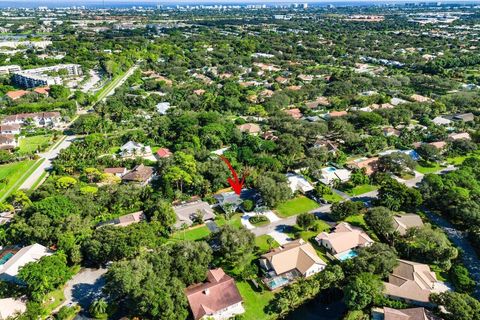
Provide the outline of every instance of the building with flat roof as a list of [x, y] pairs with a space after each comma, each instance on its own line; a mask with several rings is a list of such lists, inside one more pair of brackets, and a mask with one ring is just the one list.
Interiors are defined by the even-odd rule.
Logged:
[[60, 64], [54, 66], [31, 69], [15, 72], [13, 75], [13, 81], [18, 85], [25, 88], [32, 88], [42, 86], [46, 86], [60, 84], [64, 83], [63, 82], [60, 76], [52, 76], [48, 74], [54, 72], [58, 72], [62, 70], [66, 70], [69, 76], [78, 76], [82, 74], [81, 66], [77, 64]]

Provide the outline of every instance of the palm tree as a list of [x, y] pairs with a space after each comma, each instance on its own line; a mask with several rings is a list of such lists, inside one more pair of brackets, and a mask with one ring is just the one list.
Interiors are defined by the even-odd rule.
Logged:
[[96, 318], [101, 315], [105, 314], [107, 312], [108, 304], [104, 298], [100, 298], [100, 299], [95, 300], [90, 306], [89, 310], [92, 315]]

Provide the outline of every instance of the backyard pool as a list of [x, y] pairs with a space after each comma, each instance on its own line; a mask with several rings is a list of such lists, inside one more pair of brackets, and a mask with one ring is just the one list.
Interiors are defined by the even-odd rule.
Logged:
[[290, 280], [286, 277], [276, 277], [270, 280], [266, 283], [268, 287], [272, 290], [276, 289], [289, 283]]
[[0, 258], [0, 266], [6, 263], [10, 258], [14, 256], [14, 254], [10, 252], [7, 253], [3, 256]]
[[352, 250], [347, 250], [349, 251], [343, 252], [341, 253], [336, 255], [337, 259], [341, 261], [347, 260], [356, 257], [358, 255], [356, 251]]

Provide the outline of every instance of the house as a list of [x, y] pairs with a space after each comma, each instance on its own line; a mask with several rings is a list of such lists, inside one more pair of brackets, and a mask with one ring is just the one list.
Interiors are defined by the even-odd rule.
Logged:
[[326, 116], [326, 117], [331, 119], [334, 118], [346, 116], [349, 113], [346, 111], [333, 111], [329, 112]]
[[392, 106], [397, 106], [401, 104], [407, 103], [409, 102], [400, 98], [394, 97], [390, 100], [390, 104], [394, 105]]
[[279, 288], [290, 283], [299, 277], [307, 278], [321, 271], [326, 267], [326, 263], [318, 257], [313, 246], [309, 243], [299, 239], [286, 244], [267, 253], [262, 255], [259, 261], [260, 267], [268, 273], [263, 280], [266, 285], [272, 290]]
[[300, 110], [301, 109], [295, 108], [292, 109], [284, 110], [285, 113], [289, 115], [293, 118], [297, 120], [301, 118], [303, 115]]
[[229, 212], [237, 210], [240, 205], [246, 200], [251, 200], [256, 204], [259, 200], [259, 194], [253, 189], [242, 189], [240, 195], [238, 195], [234, 192], [227, 192], [219, 193], [212, 196], [217, 200], [217, 206], [220, 206], [225, 212]]
[[388, 282], [384, 282], [384, 294], [389, 297], [406, 301], [407, 303], [411, 303], [419, 305], [430, 305], [429, 297], [431, 293], [440, 293], [449, 289], [442, 283], [437, 280], [435, 273], [431, 271], [428, 265], [405, 260], [398, 260], [399, 264], [397, 265], [389, 276]]
[[378, 157], [375, 157], [371, 158], [361, 158], [353, 160], [347, 163], [347, 165], [353, 169], [361, 169], [365, 168], [365, 171], [367, 175], [371, 175], [375, 172], [377, 167]]
[[143, 145], [143, 144], [132, 141], [129, 141], [123, 145], [120, 149], [120, 155], [124, 158], [146, 157], [148, 157], [152, 156], [151, 148], [148, 146]]
[[304, 194], [314, 189], [314, 187], [301, 175], [293, 173], [287, 173], [286, 175], [287, 181], [292, 191], [292, 193], [299, 191]]
[[7, 124], [5, 125], [0, 125], [0, 134], [4, 135], [5, 134], [15, 135], [20, 134], [20, 125], [18, 124]]
[[285, 89], [293, 91], [297, 91], [301, 90], [302, 86], [294, 85], [290, 86], [289, 86]]
[[381, 308], [376, 308], [372, 309], [372, 319], [375, 320], [442, 320], [435, 316], [431, 311], [426, 309], [422, 307], [415, 308], [401, 309], [396, 309], [385, 307]]
[[458, 140], [462, 139], [471, 140], [470, 134], [467, 132], [464, 132], [460, 133], [452, 133], [448, 135], [448, 138], [451, 140]]
[[415, 102], [425, 103], [426, 102], [433, 102], [434, 100], [430, 98], [420, 95], [416, 94], [412, 94], [409, 98]]
[[155, 154], [156, 158], [161, 159], [169, 158], [169, 157], [173, 155], [173, 153], [167, 148], [159, 148], [156, 152]]
[[284, 84], [288, 83], [289, 80], [286, 78], [279, 76], [275, 78], [275, 81], [280, 84]]
[[432, 118], [432, 122], [436, 125], [441, 125], [446, 126], [450, 125], [452, 121], [446, 118], [439, 116], [438, 116], [433, 119]]
[[23, 298], [18, 299], [14, 298], [8, 298], [0, 299], [0, 320], [14, 319], [16, 315], [21, 314], [25, 312], [27, 308], [26, 304], [27, 300], [24, 296]]
[[198, 89], [193, 91], [194, 93], [195, 94], [199, 96], [203, 95], [206, 91], [203, 89]]
[[121, 178], [123, 176], [128, 172], [126, 168], [124, 167], [114, 167], [112, 168], [106, 168], [104, 169], [104, 173], [109, 174], [111, 174]]
[[345, 182], [349, 180], [350, 179], [351, 171], [346, 169], [338, 169], [334, 167], [327, 167], [321, 169], [321, 175], [319, 181], [326, 185], [332, 185], [335, 181], [340, 180], [341, 182]]
[[16, 248], [5, 248], [0, 251], [0, 280], [5, 281], [18, 282], [16, 277], [21, 267], [31, 262], [35, 262], [39, 260], [45, 256], [51, 255], [50, 251], [45, 247], [39, 244], [34, 244], [29, 246], [24, 247], [19, 250]]
[[304, 103], [309, 109], [315, 109], [319, 107], [320, 106], [326, 106], [330, 105], [330, 103], [327, 97], [322, 96], [318, 96], [316, 100]]
[[278, 136], [275, 135], [273, 131], [269, 130], [270, 131], [267, 131], [262, 134], [262, 138], [265, 140], [269, 140], [274, 141], [278, 140]]
[[48, 96], [50, 91], [50, 87], [46, 86], [48, 87], [40, 87], [36, 88], [33, 90], [35, 93], [44, 95]]
[[313, 75], [309, 75], [301, 74], [297, 76], [298, 79], [305, 82], [309, 82], [313, 81], [314, 77]]
[[401, 235], [405, 235], [407, 231], [407, 229], [415, 227], [421, 227], [423, 226], [423, 222], [420, 216], [416, 214], [395, 214], [393, 217], [393, 224], [395, 231], [396, 231]]
[[3, 134], [1, 135], [0, 136], [0, 149], [3, 150], [10, 150], [16, 148], [18, 145], [14, 135], [10, 134]]
[[313, 146], [315, 148], [321, 148], [323, 147], [327, 149], [329, 151], [327, 152], [336, 153], [338, 150], [338, 144], [327, 139], [322, 138], [320, 137], [319, 139], [318, 137]]
[[474, 121], [475, 117], [473, 113], [466, 113], [464, 114], [458, 114], [453, 117], [454, 120], [465, 122], [470, 122]]
[[24, 125], [30, 123], [34, 125], [39, 127], [48, 126], [52, 125], [53, 126], [59, 123], [61, 119], [61, 116], [59, 112], [39, 112], [35, 113], [27, 113], [12, 115], [6, 117], [2, 120], [2, 124], [15, 124]]
[[171, 107], [170, 103], [168, 102], [160, 102], [162, 103], [158, 103], [155, 107], [157, 111], [160, 115], [165, 115], [167, 112]]
[[329, 233], [323, 232], [316, 236], [315, 239], [319, 245], [328, 249], [335, 258], [341, 261], [349, 259], [356, 256], [355, 249], [370, 246], [374, 242], [362, 229], [352, 226], [346, 222], [342, 222], [337, 225], [333, 231]]
[[400, 131], [396, 129], [391, 127], [388, 127], [383, 129], [383, 133], [385, 137], [394, 136], [399, 137], [401, 133]]
[[448, 142], [442, 141], [436, 141], [438, 142], [434, 142], [428, 143], [431, 145], [437, 148], [438, 149], [442, 150], [446, 147], [447, 143]]
[[30, 93], [29, 91], [23, 90], [17, 90], [15, 91], [10, 91], [6, 93], [6, 96], [12, 100], [16, 100]]
[[141, 221], [145, 220], [145, 216], [142, 211], [138, 211], [133, 213], [121, 216], [115, 219], [100, 223], [96, 226], [100, 227], [108, 225], [112, 225], [116, 227], [125, 227], [132, 224], [141, 222]]
[[142, 163], [141, 165], [137, 165], [134, 169], [122, 176], [122, 181], [128, 183], [132, 182], [135, 183], [139, 183], [143, 186], [147, 184], [152, 180], [154, 175], [153, 168], [148, 166], [144, 166]]
[[212, 220], [216, 217], [212, 209], [208, 203], [203, 201], [195, 201], [178, 205], [173, 207], [173, 209], [177, 217], [177, 221], [175, 227], [179, 228], [186, 224], [187, 226], [191, 226], [196, 218], [200, 218], [204, 221], [208, 220]]
[[242, 304], [243, 300], [233, 278], [224, 273], [223, 269], [219, 268], [217, 269], [209, 270], [207, 276], [207, 282], [192, 285], [185, 289], [185, 293], [195, 320], [202, 319], [226, 320], [245, 312]]
[[255, 136], [258, 135], [261, 131], [260, 126], [254, 123], [246, 123], [236, 127], [243, 133], [247, 133]]

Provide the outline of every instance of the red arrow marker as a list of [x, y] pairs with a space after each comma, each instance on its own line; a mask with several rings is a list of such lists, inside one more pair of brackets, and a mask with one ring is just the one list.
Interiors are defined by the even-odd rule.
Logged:
[[233, 176], [233, 180], [232, 178], [228, 178], [227, 180], [234, 191], [237, 195], [240, 195], [242, 188], [244, 184], [245, 176], [244, 176], [240, 181], [236, 172], [231, 165], [229, 161], [226, 157], [222, 156], [219, 157], [225, 162], [232, 174]]

